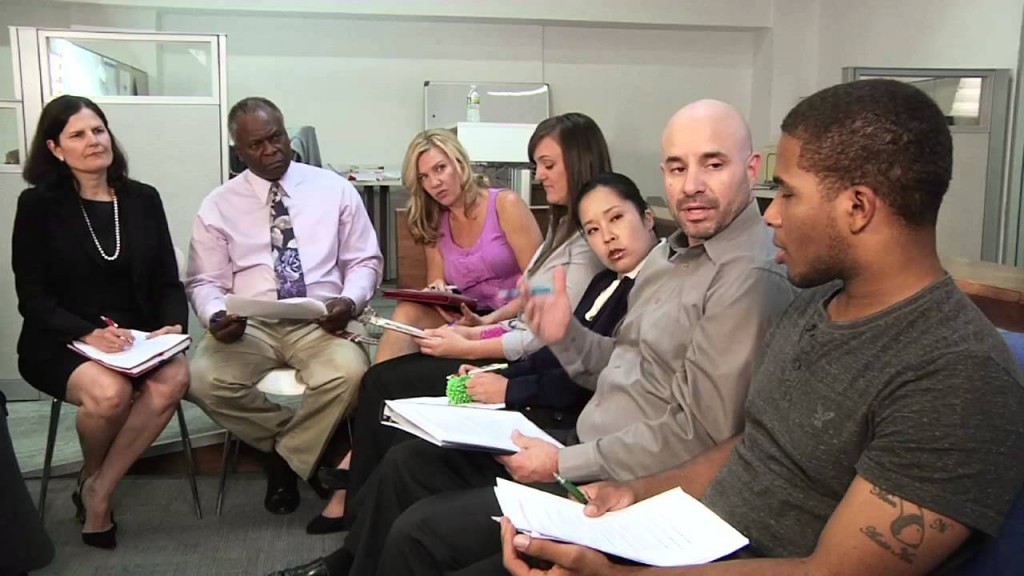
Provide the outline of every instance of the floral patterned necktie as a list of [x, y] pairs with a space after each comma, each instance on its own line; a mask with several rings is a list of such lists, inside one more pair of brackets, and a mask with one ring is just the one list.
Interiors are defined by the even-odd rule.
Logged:
[[307, 296], [302, 265], [300, 260], [297, 242], [292, 226], [289, 212], [282, 199], [282, 190], [279, 182], [273, 182], [270, 189], [271, 207], [271, 226], [270, 230], [274, 268], [278, 286], [278, 298], [282, 299]]

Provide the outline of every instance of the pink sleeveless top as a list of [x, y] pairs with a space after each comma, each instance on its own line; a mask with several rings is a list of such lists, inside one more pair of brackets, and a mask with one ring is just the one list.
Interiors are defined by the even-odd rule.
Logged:
[[487, 208], [483, 230], [473, 246], [466, 248], [460, 247], [452, 240], [449, 217], [450, 213], [446, 212], [441, 219], [438, 246], [444, 262], [445, 281], [458, 287], [462, 294], [478, 300], [478, 309], [486, 311], [498, 309], [507, 302], [499, 297], [500, 290], [514, 288], [521, 274], [514, 252], [508, 242], [499, 222], [496, 201], [500, 189], [488, 189]]

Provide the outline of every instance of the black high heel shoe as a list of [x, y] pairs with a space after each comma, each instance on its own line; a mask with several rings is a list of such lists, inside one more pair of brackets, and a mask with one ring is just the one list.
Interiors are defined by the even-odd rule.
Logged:
[[[105, 530], [98, 532], [81, 532], [81, 537], [84, 544], [92, 547], [104, 549], [114, 549], [117, 545], [116, 538], [117, 526], [112, 509], [109, 514], [111, 526]], [[80, 515], [81, 521], [84, 525], [86, 514], [86, 510], [83, 498], [85, 481], [82, 481], [77, 492], [72, 496]]]
[[336, 468], [320, 467], [316, 476], [322, 485], [328, 489], [334, 491], [347, 489], [350, 482], [350, 470]]
[[319, 535], [340, 532], [347, 530], [347, 524], [345, 516], [335, 518], [329, 517], [319, 514], [310, 521], [306, 527], [306, 533], [312, 535]]
[[117, 525], [113, 518], [113, 514], [111, 511], [111, 527], [101, 532], [82, 532], [81, 537], [84, 544], [92, 547], [110, 550], [116, 548], [117, 544], [116, 539]]

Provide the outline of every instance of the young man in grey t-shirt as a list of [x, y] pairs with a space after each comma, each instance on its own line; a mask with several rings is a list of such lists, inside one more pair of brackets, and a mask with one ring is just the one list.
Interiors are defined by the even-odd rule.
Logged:
[[[667, 472], [622, 484], [604, 483], [584, 487], [592, 501], [587, 513], [595, 516], [680, 485], [749, 537], [752, 544], [727, 560], [705, 566], [643, 570], [643, 574], [688, 575], [879, 574], [912, 575], [943, 571], [966, 553], [971, 535], [996, 535], [1024, 479], [1024, 390], [1015, 360], [993, 327], [956, 287], [942, 267], [935, 249], [936, 216], [952, 172], [952, 141], [943, 114], [926, 94], [909, 85], [889, 80], [871, 80], [833, 86], [802, 101], [783, 121], [776, 173], [780, 191], [765, 215], [793, 284], [806, 288], [773, 328], [747, 402], [745, 433]], [[637, 568], [615, 565], [595, 550], [518, 536], [507, 520], [503, 526], [505, 565], [512, 574], [634, 574]], [[550, 571], [529, 570], [523, 556], [541, 557], [558, 565]]]

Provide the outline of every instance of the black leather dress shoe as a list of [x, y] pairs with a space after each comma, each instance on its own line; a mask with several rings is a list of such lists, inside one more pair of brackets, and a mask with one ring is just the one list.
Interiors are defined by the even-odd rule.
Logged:
[[309, 563], [274, 572], [267, 576], [331, 576], [327, 566], [323, 558], [319, 558]]
[[264, 502], [265, 509], [271, 513], [280, 515], [289, 514], [296, 510], [300, 501], [300, 497], [296, 487], [282, 487], [272, 488], [268, 483], [268, 488]]
[[273, 452], [267, 462], [266, 470], [267, 476], [267, 487], [264, 505], [269, 512], [276, 514], [289, 514], [296, 510], [300, 501], [300, 497], [297, 485], [298, 478], [283, 459]]

